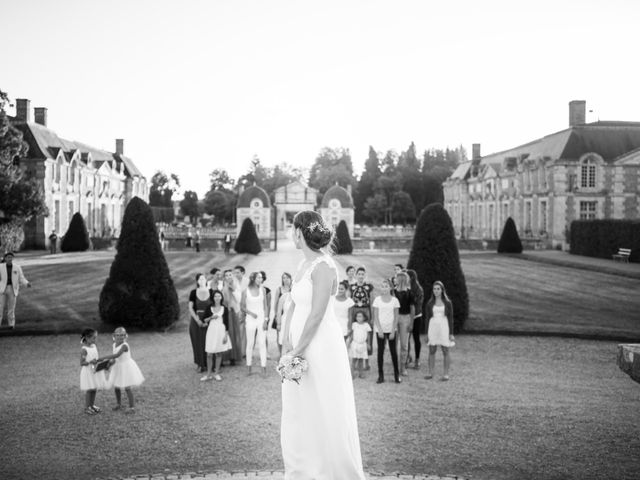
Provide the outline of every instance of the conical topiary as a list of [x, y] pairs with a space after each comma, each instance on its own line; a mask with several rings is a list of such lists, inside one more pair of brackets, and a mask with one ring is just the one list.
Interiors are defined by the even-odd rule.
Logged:
[[346, 222], [343, 220], [341, 220], [338, 225], [336, 229], [336, 235], [335, 246], [336, 254], [350, 254], [353, 252], [353, 248], [348, 229]]
[[61, 243], [60, 248], [62, 252], [70, 252], [87, 251], [90, 246], [89, 235], [82, 215], [77, 211], [73, 216]]
[[238, 253], [245, 253], [256, 254], [260, 253], [262, 249], [256, 231], [254, 224], [250, 218], [245, 218], [242, 224], [241, 229], [235, 243], [234, 250]]
[[523, 249], [521, 241], [519, 237], [515, 223], [510, 216], [506, 221], [499, 242], [497, 252], [500, 253], [522, 253]]
[[106, 281], [100, 294], [99, 309], [101, 320], [105, 323], [149, 329], [159, 329], [170, 325], [178, 320], [180, 311], [177, 295], [166, 260], [162, 251], [150, 207], [138, 197], [133, 197], [126, 208], [117, 245], [117, 252]]
[[[424, 208], [419, 217], [416, 225], [412, 248], [406, 268], [415, 270], [425, 293], [424, 297], [425, 305], [431, 295], [433, 283], [438, 280], [442, 282], [453, 305], [454, 317], [454, 333], [461, 331], [468, 316], [469, 304], [467, 289], [464, 275], [461, 268], [455, 234], [451, 220], [448, 214], [441, 204], [433, 203]], [[425, 318], [425, 324], [430, 320]]]

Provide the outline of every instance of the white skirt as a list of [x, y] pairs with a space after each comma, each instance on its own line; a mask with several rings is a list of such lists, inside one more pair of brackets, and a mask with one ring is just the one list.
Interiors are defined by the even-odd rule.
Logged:
[[352, 341], [350, 347], [349, 351], [350, 355], [353, 359], [369, 359], [368, 350], [368, 346], [366, 340], [360, 343], [358, 342]]
[[137, 386], [143, 383], [145, 379], [136, 362], [131, 358], [124, 360], [118, 358], [113, 366], [110, 368], [109, 381], [110, 386], [118, 388], [124, 388], [133, 386]]
[[451, 347], [455, 346], [455, 342], [449, 341], [449, 326], [447, 318], [444, 316], [437, 316], [432, 318], [429, 322], [428, 331], [427, 333], [429, 346], [438, 346]]
[[80, 388], [82, 391], [91, 390], [104, 389], [108, 388], [108, 384], [105, 375], [105, 371], [103, 370], [96, 372], [94, 370], [95, 367], [92, 364], [87, 366], [82, 366], [80, 374]]
[[205, 351], [210, 354], [225, 352], [232, 349], [230, 338], [227, 338], [227, 342], [223, 343], [226, 334], [226, 330], [222, 319], [217, 319], [210, 322], [207, 330], [205, 344]]

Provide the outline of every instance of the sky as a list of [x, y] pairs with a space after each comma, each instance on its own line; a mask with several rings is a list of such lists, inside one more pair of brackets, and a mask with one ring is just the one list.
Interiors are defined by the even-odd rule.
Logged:
[[408, 0], [223, 0], [0, 0], [2, 43], [0, 88], [13, 98], [30, 98], [32, 107], [48, 107], [48, 126], [62, 137], [113, 151], [116, 138], [124, 138], [124, 149], [148, 179], [158, 170], [179, 175], [183, 190], [195, 190], [201, 198], [209, 187], [209, 172], [224, 167], [234, 179], [246, 172], [256, 154], [267, 167], [283, 162], [309, 168], [322, 147], [349, 148], [357, 176], [361, 173], [370, 145], [380, 152], [405, 150], [413, 140], [420, 154], [424, 149], [463, 146], [470, 152], [472, 143], [481, 143], [482, 155], [504, 150], [568, 127], [568, 101], [587, 101], [587, 121], [606, 120], [640, 121], [640, 101], [637, 27], [640, 23], [640, 2], [632, 0], [443, 1]]

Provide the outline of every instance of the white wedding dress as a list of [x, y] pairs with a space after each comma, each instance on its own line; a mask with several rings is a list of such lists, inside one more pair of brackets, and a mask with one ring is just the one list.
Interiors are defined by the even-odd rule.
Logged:
[[[308, 367], [299, 384], [286, 380], [282, 385], [282, 407], [281, 442], [285, 472], [285, 480], [364, 480], [357, 423], [352, 379], [347, 351], [339, 322], [334, 313], [332, 292], [325, 314], [315, 335], [303, 355], [308, 362]], [[338, 281], [336, 265], [328, 255], [323, 255], [314, 261], [292, 286], [291, 296], [295, 306], [290, 325], [290, 337], [294, 348], [299, 340], [311, 308], [313, 292], [311, 274], [319, 262], [326, 262], [336, 273], [336, 286]]]

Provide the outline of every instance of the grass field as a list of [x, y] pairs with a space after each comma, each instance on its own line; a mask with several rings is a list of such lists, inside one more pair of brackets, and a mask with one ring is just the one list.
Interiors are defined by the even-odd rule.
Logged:
[[[588, 336], [640, 341], [640, 296], [640, 280], [621, 276], [535, 262], [489, 253], [461, 255], [470, 299], [470, 318], [466, 324], [467, 331], [514, 332]], [[85, 324], [104, 330], [98, 319], [98, 298], [113, 259], [113, 251], [81, 256], [60, 256], [56, 259], [30, 260], [24, 267], [25, 273], [35, 288], [23, 290], [17, 305], [18, 329], [53, 331], [79, 331]], [[178, 328], [186, 326], [186, 299], [194, 284], [194, 273], [210, 270], [214, 265], [223, 268], [243, 263], [248, 271], [265, 270], [269, 277], [267, 285], [276, 287], [281, 271], [293, 271], [299, 257], [297, 252], [285, 251], [276, 253], [266, 252], [259, 255], [224, 256], [218, 253], [168, 252], [167, 259], [181, 301], [182, 315]], [[336, 259], [343, 267], [349, 264], [364, 265], [373, 283], [391, 274], [393, 263], [406, 262], [405, 255], [380, 253], [375, 255], [340, 256]]]
[[[459, 335], [453, 353], [452, 381], [423, 380], [424, 371], [412, 371], [402, 384], [375, 384], [375, 374], [354, 381], [364, 465], [367, 471], [444, 474], [455, 474], [482, 480], [519, 479], [632, 479], [640, 472], [639, 387], [615, 366], [616, 343], [554, 338]], [[282, 469], [279, 444], [280, 384], [271, 359], [268, 378], [246, 377], [244, 367], [224, 368], [222, 383], [201, 383], [192, 365], [187, 332], [137, 333], [130, 337], [132, 353], [148, 380], [136, 392], [139, 410], [133, 416], [111, 411], [113, 392], [99, 392], [97, 402], [105, 412], [92, 418], [83, 414], [83, 396], [78, 388], [79, 341], [76, 335], [0, 338], [0, 422], [2, 426], [0, 478], [80, 479], [148, 474], [168, 469], [174, 472]], [[102, 354], [110, 349], [109, 336], [101, 334], [97, 343]]]

